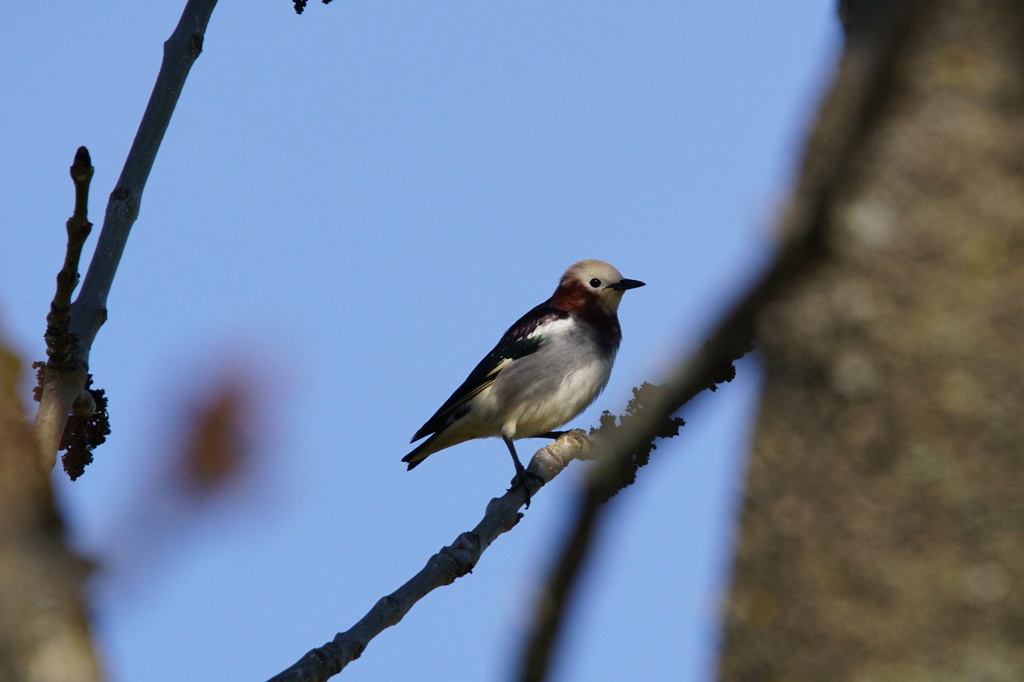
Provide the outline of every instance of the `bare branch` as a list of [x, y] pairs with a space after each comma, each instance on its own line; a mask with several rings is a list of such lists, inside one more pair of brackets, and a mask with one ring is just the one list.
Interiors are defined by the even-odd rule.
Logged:
[[[309, 652], [288, 669], [271, 678], [271, 682], [321, 682], [337, 674], [349, 663], [359, 657], [370, 641], [383, 630], [398, 623], [418, 601], [436, 588], [450, 584], [473, 570], [483, 553], [498, 536], [514, 527], [522, 517], [518, 510], [526, 503], [522, 488], [514, 487], [501, 497], [490, 500], [482, 519], [475, 528], [458, 536], [454, 542], [431, 557], [424, 568], [396, 591], [382, 599], [351, 629], [338, 635], [330, 642]], [[590, 441], [581, 430], [573, 430], [564, 434], [551, 444], [537, 451], [526, 470], [538, 476], [539, 480], [531, 478], [531, 495], [556, 476], [574, 459], [586, 457], [590, 447]]]
[[[68, 376], [78, 374], [72, 354], [75, 340], [69, 329], [70, 323], [71, 297], [78, 283], [79, 277], [78, 268], [83, 246], [91, 231], [92, 224], [88, 219], [88, 193], [94, 171], [87, 148], [83, 146], [77, 150], [70, 172], [75, 188], [75, 206], [73, 214], [66, 223], [68, 238], [64, 264], [56, 279], [56, 291], [47, 316], [47, 325], [45, 335], [47, 358], [42, 378], [42, 386], [57, 387]], [[36, 425], [37, 440], [44, 432], [58, 439], [63, 434], [64, 424], [62, 418], [59, 425], [53, 421], [54, 414], [49, 411], [44, 414], [41, 408]], [[81, 403], [83, 391], [71, 397]], [[77, 368], [84, 375], [85, 368]], [[55, 456], [57, 444], [52, 447]], [[40, 440], [41, 447], [46, 445]]]
[[75, 206], [73, 214], [66, 223], [68, 239], [64, 264], [57, 276], [57, 287], [47, 319], [46, 341], [49, 363], [59, 369], [67, 367], [71, 361], [72, 340], [68, 329], [69, 325], [71, 296], [78, 283], [78, 267], [83, 246], [91, 231], [92, 223], [88, 221], [88, 192], [94, 172], [88, 150], [84, 146], [78, 148], [70, 172], [75, 187]]
[[[34, 430], [46, 470], [53, 468], [69, 412], [86, 385], [91, 345], [107, 316], [106, 300], [130, 231], [137, 217], [144, 187], [185, 81], [194, 62], [201, 52], [205, 31], [217, 0], [189, 0], [174, 31], [164, 45], [164, 58], [148, 104], [117, 184], [110, 196], [101, 233], [80, 293], [70, 308], [70, 320], [65, 312], [57, 316], [67, 328], [65, 333], [57, 335], [70, 347], [60, 352], [69, 359], [60, 367], [48, 360]], [[73, 280], [77, 280], [77, 254], [73, 257], [70, 238], [65, 267], [73, 260], [75, 265]], [[76, 197], [82, 198], [79, 183], [76, 178]], [[63, 295], [59, 283], [58, 298]]]

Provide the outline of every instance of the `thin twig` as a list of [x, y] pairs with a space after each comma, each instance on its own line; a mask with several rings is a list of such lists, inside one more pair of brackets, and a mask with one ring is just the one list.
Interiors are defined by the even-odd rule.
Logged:
[[94, 172], [88, 150], [84, 146], [78, 148], [70, 172], [75, 190], [75, 205], [73, 215], [66, 221], [67, 245], [64, 264], [56, 278], [56, 290], [47, 319], [45, 338], [49, 365], [59, 369], [66, 369], [71, 361], [72, 338], [69, 333], [70, 308], [71, 298], [79, 280], [78, 268], [83, 246], [91, 231], [92, 224], [88, 219], [88, 200], [90, 183]]
[[[91, 346], [107, 315], [106, 301], [131, 228], [137, 217], [144, 187], [185, 81], [194, 62], [201, 51], [206, 28], [217, 0], [188, 0], [177, 26], [164, 45], [164, 57], [148, 104], [117, 184], [110, 196], [101, 233], [80, 293], [70, 308], [70, 320], [63, 314], [68, 331], [60, 337], [69, 340], [69, 348], [60, 352], [69, 358], [63, 367], [47, 363], [34, 430], [46, 471], [53, 467], [68, 415], [87, 381]], [[66, 262], [71, 260], [70, 243]]]

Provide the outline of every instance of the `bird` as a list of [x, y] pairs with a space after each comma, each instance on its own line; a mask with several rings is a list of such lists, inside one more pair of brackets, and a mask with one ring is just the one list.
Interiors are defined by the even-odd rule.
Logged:
[[412, 437], [411, 443], [427, 438], [402, 459], [411, 471], [433, 453], [472, 439], [501, 436], [510, 453], [517, 473], [512, 485], [520, 484], [525, 492], [525, 506], [529, 508], [531, 490], [513, 440], [535, 437], [559, 437], [555, 429], [573, 419], [594, 402], [608, 382], [621, 339], [621, 329], [616, 312], [625, 291], [646, 285], [638, 280], [624, 278], [614, 266], [599, 260], [582, 260], [568, 267], [551, 297], [530, 310], [509, 327], [493, 349], [475, 366], [466, 379]]

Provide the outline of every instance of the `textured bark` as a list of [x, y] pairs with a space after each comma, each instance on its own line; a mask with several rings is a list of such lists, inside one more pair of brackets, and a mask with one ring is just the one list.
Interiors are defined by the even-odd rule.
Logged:
[[726, 607], [724, 649], [719, 671], [722, 681], [780, 680], [1017, 681], [1024, 679], [1024, 161], [1024, 4], [1017, 0], [929, 0], [892, 58], [888, 85], [824, 211], [825, 257], [761, 314], [759, 332], [767, 369], [764, 395], [746, 487], [732, 586]]

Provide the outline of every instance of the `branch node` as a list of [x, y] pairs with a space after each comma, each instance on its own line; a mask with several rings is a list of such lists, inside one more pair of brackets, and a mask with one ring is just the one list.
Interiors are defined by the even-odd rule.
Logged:
[[93, 451], [105, 441], [110, 432], [109, 416], [107, 408], [108, 401], [103, 389], [92, 389], [92, 375], [87, 375], [85, 387], [74, 399], [71, 416], [67, 418], [58, 449], [66, 451], [62, 458], [63, 468], [71, 480], [75, 480], [83, 474], [85, 469], [93, 460]]
[[97, 403], [92, 391], [84, 388], [76, 397], [72, 405], [72, 413], [75, 417], [88, 418], [92, 416], [96, 411], [97, 407]]
[[72, 180], [76, 184], [84, 182], [89, 183], [93, 177], [94, 169], [91, 164], [91, 158], [87, 148], [81, 145], [76, 151], [72, 166], [69, 169]]
[[382, 619], [387, 622], [391, 620], [396, 612], [399, 610], [399, 604], [393, 595], [389, 595], [379, 599], [376, 608], [380, 611]]
[[527, 466], [527, 471], [540, 477], [545, 483], [550, 481], [562, 471], [574, 459], [588, 459], [591, 448], [591, 442], [585, 431], [581, 429], [574, 429], [564, 433], [551, 443], [537, 451]]
[[480, 555], [480, 539], [477, 534], [470, 532], [463, 532], [452, 545], [442, 548], [437, 556], [446, 557], [453, 565], [445, 568], [446, 578], [449, 573], [452, 579], [445, 581], [449, 584], [458, 578], [471, 573]]
[[111, 201], [124, 203], [130, 206], [134, 203], [134, 196], [131, 190], [122, 185], [118, 185], [111, 193], [110, 197]]

